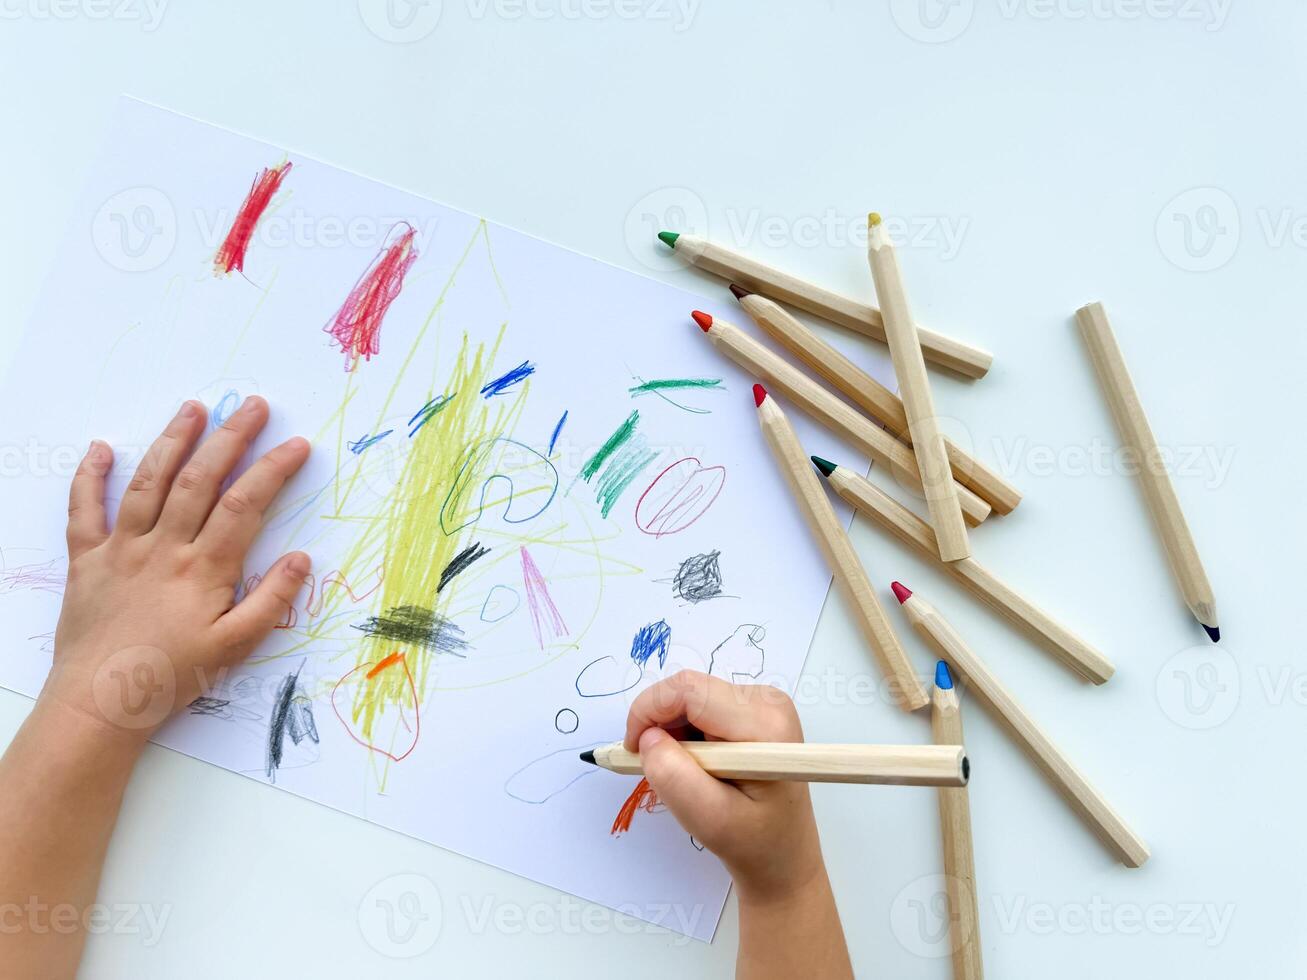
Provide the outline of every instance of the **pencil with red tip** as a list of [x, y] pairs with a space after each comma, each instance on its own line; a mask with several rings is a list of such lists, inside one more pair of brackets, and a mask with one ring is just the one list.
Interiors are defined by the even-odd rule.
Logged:
[[901, 707], [912, 712], [929, 704], [929, 698], [911, 665], [842, 524], [835, 513], [827, 494], [808, 465], [808, 458], [792, 426], [779, 406], [761, 384], [754, 384], [753, 395], [763, 435], [832, 572], [835, 581], [849, 603], [859, 627]]
[[1068, 760], [936, 609], [899, 582], [894, 582], [891, 587], [913, 627], [968, 683], [969, 693], [988, 709], [1029, 755], [1062, 796], [1122, 863], [1129, 867], [1140, 867], [1149, 859], [1149, 848], [1112, 808], [1105, 799]]
[[[983, 972], [975, 875], [972, 828], [968, 794], [965, 788], [955, 789], [940, 788], [938, 794], [947, 900], [949, 909], [950, 939], [954, 977], [958, 980], [981, 980]], [[963, 729], [959, 700], [947, 662], [941, 659], [936, 666], [935, 683], [932, 695], [932, 740], [936, 745], [963, 744]]]

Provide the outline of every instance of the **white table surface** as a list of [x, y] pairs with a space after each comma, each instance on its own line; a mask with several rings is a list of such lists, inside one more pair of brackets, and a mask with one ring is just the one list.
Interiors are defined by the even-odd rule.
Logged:
[[[979, 708], [966, 712], [985, 959], [991, 977], [1292, 976], [1306, 967], [1302, 764], [1307, 675], [1292, 610], [1302, 601], [1304, 361], [1306, 7], [1291, 0], [902, 0], [887, 4], [599, 0], [391, 0], [400, 28], [388, 28], [383, 0], [211, 3], [147, 0], [4, 0], [0, 3], [2, 356], [21, 332], [114, 99], [122, 91], [259, 136], [614, 262], [711, 293], [720, 283], [667, 265], [651, 237], [660, 223], [694, 229], [840, 289], [869, 290], [858, 232], [868, 206], [909, 220], [913, 242], [901, 255], [920, 320], [994, 350], [995, 367], [982, 382], [936, 381], [940, 411], [1028, 494], [1020, 510], [973, 533], [975, 553], [1106, 651], [1120, 670], [1105, 688], [1086, 686], [916, 557], [860, 521], [853, 537], [878, 584], [897, 576], [937, 602], [1154, 850], [1142, 871], [1120, 868]], [[88, 944], [88, 977], [731, 976], [738, 928], [733, 900], [712, 945], [695, 943], [162, 749], [149, 750], [132, 785], [110, 854], [100, 899], [137, 915]], [[905, 788], [816, 787], [813, 797], [853, 959], [862, 977], [948, 977], [930, 910], [940, 856], [934, 795]], [[1217, 593], [1225, 642], [1213, 649], [1180, 603], [1135, 482], [1112, 461], [1117, 438], [1070, 315], [1090, 299], [1106, 301], [1157, 433], [1182, 463], [1178, 489]], [[801, 710], [811, 740], [920, 741], [928, 726], [867, 695], [870, 663], [838, 599], [829, 601], [809, 656]], [[424, 902], [416, 940], [395, 950], [359, 907], [410, 890]], [[8, 738], [29, 709], [26, 699], [0, 691], [0, 731]], [[905, 642], [924, 673], [930, 654], [905, 628]], [[159, 936], [145, 929], [145, 909], [167, 917]], [[831, 332], [860, 358], [872, 349]]]

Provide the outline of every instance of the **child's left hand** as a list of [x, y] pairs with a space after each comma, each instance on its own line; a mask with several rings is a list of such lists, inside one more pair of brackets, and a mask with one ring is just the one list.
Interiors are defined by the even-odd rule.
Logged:
[[205, 409], [196, 401], [187, 401], [145, 455], [123, 497], [113, 531], [108, 530], [104, 502], [105, 480], [112, 463], [112, 451], [105, 443], [93, 442], [73, 479], [69, 503], [67, 584], [55, 638], [53, 667], [41, 695], [100, 727], [142, 742], [168, 718], [219, 683], [225, 670], [244, 659], [282, 618], [310, 570], [309, 556], [299, 551], [282, 556], [241, 603], [233, 602], [246, 554], [262, 525], [264, 513], [285, 482], [298, 471], [309, 455], [309, 442], [296, 436], [267, 452], [223, 493], [221, 488], [269, 417], [265, 400], [252, 396], [191, 454], [206, 425]]

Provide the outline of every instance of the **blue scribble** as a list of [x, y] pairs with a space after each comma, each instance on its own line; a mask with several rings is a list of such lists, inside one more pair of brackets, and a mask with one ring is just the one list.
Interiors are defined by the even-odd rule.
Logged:
[[664, 665], [669, 651], [671, 631], [664, 619], [641, 628], [633, 639], [630, 652], [630, 659], [642, 669], [652, 655], [656, 653], [660, 669]]
[[442, 394], [431, 399], [416, 413], [411, 417], [408, 423], [410, 429], [408, 434], [411, 438], [432, 418], [448, 405], [458, 392], [450, 394]]
[[348, 449], [354, 454], [359, 455], [368, 448], [385, 438], [393, 432], [393, 429], [389, 429], [376, 435], [370, 436], [365, 436], [356, 441], [347, 444]]
[[[494, 499], [502, 508], [500, 518], [510, 524], [524, 523], [538, 517], [550, 504], [557, 493], [560, 480], [555, 466], [534, 448], [505, 437], [493, 437], [470, 447], [442, 505], [439, 517], [441, 529], [450, 536], [480, 519], [493, 483], [502, 480], [507, 486], [496, 489]], [[472, 484], [478, 477], [481, 481], [476, 504], [472, 505], [468, 498], [478, 490]], [[500, 465], [508, 467], [508, 472], [497, 472]], [[541, 482], [533, 483], [527, 481], [533, 477]], [[526, 485], [519, 488], [519, 480]]]
[[524, 362], [501, 376], [489, 382], [479, 390], [481, 395], [487, 399], [502, 394], [534, 373], [536, 366], [528, 361]]
[[214, 428], [218, 428], [231, 416], [239, 402], [239, 395], [235, 389], [228, 389], [214, 407], [211, 414], [211, 423]]
[[551, 455], [560, 434], [568, 417], [568, 411], [565, 410], [553, 430], [548, 446], [547, 455]]
[[[501, 621], [516, 611], [520, 604], [520, 597], [516, 590], [509, 586], [501, 584], [496, 584], [490, 589], [483, 604], [480, 614], [480, 618], [483, 622], [492, 623]], [[511, 606], [509, 600], [511, 596]]]

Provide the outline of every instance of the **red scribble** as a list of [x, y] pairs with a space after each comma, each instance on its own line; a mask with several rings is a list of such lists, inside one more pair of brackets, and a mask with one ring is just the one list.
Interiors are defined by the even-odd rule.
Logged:
[[256, 227], [292, 166], [289, 160], [280, 166], [271, 169], [265, 168], [255, 180], [238, 212], [226, 237], [215, 255], [214, 262], [215, 277], [229, 275], [233, 270], [242, 271], [246, 253]]
[[695, 523], [709, 508], [719, 495], [724, 486], [726, 471], [723, 466], [704, 467], [697, 457], [687, 457], [673, 463], [661, 472], [638, 499], [635, 510], [635, 520], [638, 528], [645, 533], [657, 537], [681, 531]]
[[[357, 666], [342, 677], [333, 688], [331, 694], [332, 709], [352, 739], [365, 748], [383, 755], [397, 763], [408, 757], [416, 748], [420, 735], [420, 713], [415, 685], [403, 652], [396, 651], [379, 661]], [[413, 725], [409, 726], [400, 705], [400, 722], [406, 731], [412, 732], [412, 742], [403, 752], [396, 754], [370, 743], [356, 734], [337, 704], [337, 693], [358, 672], [365, 671], [364, 682], [370, 681], [378, 674], [393, 667], [396, 663], [402, 666], [413, 704]]]
[[[245, 578], [238, 588], [236, 595], [236, 602], [241, 601], [257, 588], [264, 578], [261, 574], [253, 573]], [[298, 615], [293, 605], [288, 604], [282, 620], [273, 629], [292, 629], [297, 625]]]
[[308, 592], [304, 608], [309, 617], [317, 617], [321, 612], [329, 586], [345, 589], [353, 603], [358, 603], [370, 596], [380, 588], [384, 573], [384, 566], [377, 566], [376, 571], [376, 583], [366, 592], [356, 594], [341, 570], [328, 571], [319, 583], [312, 574], [307, 576]]
[[522, 545], [520, 552], [523, 578], [528, 607], [539, 647], [544, 650], [545, 643], [542, 627], [542, 617], [547, 615], [553, 639], [567, 634], [567, 627], [553, 601], [547, 588], [544, 578], [526, 548]]
[[636, 812], [639, 808], [651, 813], [660, 804], [656, 793], [645, 778], [641, 778], [639, 782], [620, 808], [610, 830], [611, 835], [616, 836], [629, 830]]
[[413, 242], [417, 231], [405, 222], [392, 229], [391, 235], [402, 228], [397, 238], [385, 246], [348, 295], [344, 303], [324, 331], [331, 334], [345, 355], [345, 371], [350, 372], [356, 369], [359, 359], [368, 360], [379, 351], [379, 335], [382, 322], [390, 305], [399, 295], [406, 275], [418, 256]]

